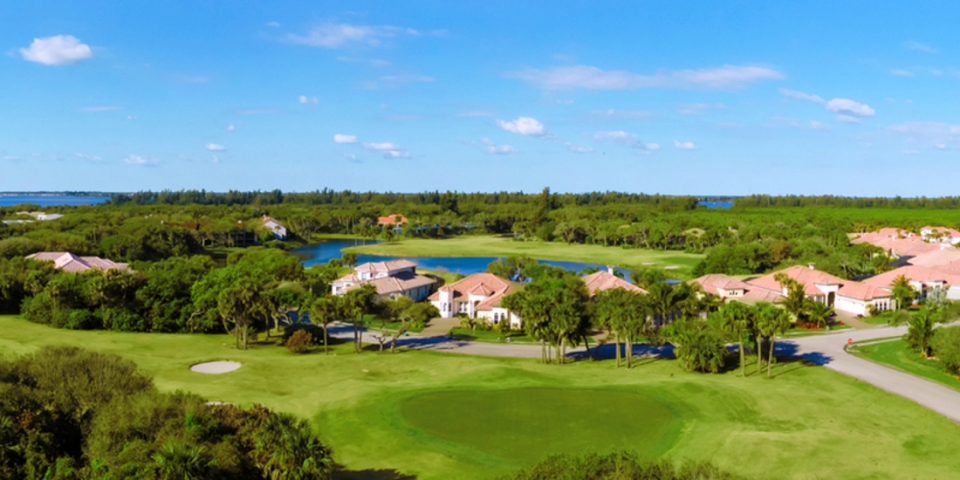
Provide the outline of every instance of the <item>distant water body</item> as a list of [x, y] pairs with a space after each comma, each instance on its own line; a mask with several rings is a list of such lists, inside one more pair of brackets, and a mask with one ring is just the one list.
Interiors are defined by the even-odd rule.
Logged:
[[708, 208], [718, 208], [722, 209], [731, 208], [735, 202], [729, 201], [724, 201], [712, 202], [702, 201], [698, 203]]
[[42, 207], [61, 206], [95, 205], [106, 202], [109, 198], [107, 197], [91, 197], [79, 196], [57, 195], [0, 195], [0, 207], [11, 206], [22, 204], [34, 204]]

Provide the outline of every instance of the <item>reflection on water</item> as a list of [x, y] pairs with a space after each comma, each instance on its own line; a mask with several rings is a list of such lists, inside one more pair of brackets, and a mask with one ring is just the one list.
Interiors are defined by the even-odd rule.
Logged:
[[[500, 257], [405, 257], [357, 254], [358, 263], [385, 261], [404, 258], [416, 262], [419, 268], [437, 271], [444, 271], [468, 275], [485, 271], [489, 263]], [[306, 267], [318, 264], [327, 263], [329, 260], [342, 257], [342, 249], [364, 244], [361, 240], [331, 240], [308, 246], [292, 251], [301, 258]], [[605, 269], [606, 265], [594, 263], [542, 260], [538, 260], [540, 263], [560, 267], [568, 270], [579, 271], [589, 267]], [[629, 278], [630, 270], [617, 267], [617, 270], [623, 273], [625, 278]], [[367, 240], [367, 244], [382, 242], [377, 241], [373, 242]]]

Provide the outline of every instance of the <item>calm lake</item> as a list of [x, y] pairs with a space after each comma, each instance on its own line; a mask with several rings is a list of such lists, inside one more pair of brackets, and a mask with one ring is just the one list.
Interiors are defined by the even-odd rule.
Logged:
[[78, 196], [56, 195], [0, 195], [0, 207], [17, 205], [22, 204], [34, 204], [42, 207], [57, 206], [68, 206], [91, 205], [102, 203], [108, 200], [108, 197], [90, 197]]
[[733, 207], [734, 202], [730, 201], [702, 201], [698, 203], [708, 208], [717, 208], [724, 209]]
[[[437, 271], [443, 271], [468, 275], [485, 271], [488, 264], [500, 257], [402, 257], [371, 255], [358, 255], [358, 263], [375, 262], [399, 259], [407, 259], [417, 263], [419, 268]], [[302, 259], [304, 266], [308, 267], [320, 263], [326, 263], [331, 259], [342, 257], [341, 249], [364, 244], [361, 240], [330, 240], [319, 244], [309, 245], [292, 251]], [[590, 266], [605, 269], [607, 265], [589, 263], [543, 260], [539, 260], [540, 263], [560, 267], [568, 270], [579, 271]], [[629, 278], [630, 270], [618, 268], [616, 269], [624, 273], [625, 278]], [[381, 243], [378, 241], [366, 241], [366, 244]]]

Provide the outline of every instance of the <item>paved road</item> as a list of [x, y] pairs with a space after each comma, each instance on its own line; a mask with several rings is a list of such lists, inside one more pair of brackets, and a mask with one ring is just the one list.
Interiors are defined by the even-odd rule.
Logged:
[[[851, 355], [843, 349], [848, 340], [859, 341], [905, 335], [907, 327], [899, 327], [882, 327], [863, 330], [845, 330], [838, 332], [791, 339], [778, 340], [778, 355], [791, 355], [803, 358], [849, 376], [859, 379], [891, 393], [904, 397], [945, 416], [956, 423], [960, 423], [960, 391]], [[398, 341], [399, 346], [413, 349], [486, 356], [505, 357], [540, 358], [541, 346], [528, 344], [502, 344], [475, 342], [451, 339], [445, 336], [421, 336], [412, 334]], [[669, 345], [659, 348], [642, 345], [636, 345], [633, 353], [638, 356], [672, 356], [672, 349]], [[352, 339], [352, 328], [345, 324], [332, 326], [331, 335], [344, 339]], [[610, 344], [596, 350], [592, 353], [600, 358], [612, 358], [616, 352]], [[587, 355], [585, 348], [568, 349], [568, 357], [582, 358]], [[363, 333], [363, 342], [377, 344], [377, 333], [372, 331]]]
[[960, 423], [960, 392], [940, 384], [851, 355], [843, 349], [849, 338], [855, 342], [886, 337], [901, 336], [906, 333], [907, 326], [874, 328], [867, 330], [847, 330], [831, 334], [825, 334], [781, 341], [787, 348], [794, 347], [793, 355], [802, 357], [836, 371], [861, 380], [894, 394], [904, 397], [945, 416], [955, 422]]

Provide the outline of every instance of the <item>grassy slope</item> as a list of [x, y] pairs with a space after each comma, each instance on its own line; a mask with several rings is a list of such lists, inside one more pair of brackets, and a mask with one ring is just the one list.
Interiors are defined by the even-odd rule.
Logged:
[[491, 256], [526, 255], [538, 259], [608, 264], [629, 268], [637, 268], [646, 263], [652, 263], [657, 267], [678, 266], [677, 275], [685, 278], [689, 277], [693, 266], [702, 259], [702, 255], [688, 254], [683, 252], [617, 248], [597, 245], [569, 245], [558, 242], [521, 242], [508, 237], [492, 236], [460, 236], [441, 240], [423, 239], [407, 239], [393, 243], [351, 247], [344, 250], [355, 253], [401, 256], [439, 257], [454, 256]]
[[[345, 354], [350, 345], [338, 345], [336, 357], [319, 354], [296, 356], [279, 347], [259, 347], [245, 352], [232, 349], [232, 338], [221, 335], [176, 335], [62, 331], [7, 317], [0, 317], [0, 352], [22, 353], [44, 344], [73, 344], [134, 359], [164, 390], [185, 389], [215, 400], [244, 404], [257, 403], [312, 419], [335, 450], [336, 459], [353, 469], [393, 468], [425, 478], [485, 478], [517, 467], [522, 463], [437, 437], [413, 426], [400, 415], [405, 401], [419, 395], [460, 390], [487, 391], [512, 388], [562, 388], [615, 389], [647, 395], [668, 406], [681, 421], [673, 444], [661, 446], [669, 457], [711, 460], [723, 467], [760, 478], [948, 478], [960, 470], [960, 427], [916, 404], [822, 368], [785, 363], [775, 371], [781, 374], [772, 381], [759, 376], [742, 379], [733, 374], [700, 375], [681, 372], [674, 361], [656, 361], [630, 371], [612, 369], [611, 362], [582, 362], [561, 367], [540, 365], [533, 360], [486, 358], [427, 352], [409, 352], [396, 355]], [[217, 377], [189, 372], [190, 364], [214, 359], [232, 359], [245, 364], [239, 371]], [[586, 440], [600, 450], [632, 447], [629, 443], [611, 445], [609, 437], [592, 435]], [[424, 409], [454, 410], [465, 417], [476, 413], [459, 405], [434, 402], [422, 405]], [[625, 408], [619, 414], [634, 422], [645, 411]], [[577, 436], [584, 433], [570, 430], [566, 435]]]
[[921, 357], [917, 351], [911, 350], [905, 340], [896, 340], [894, 341], [855, 346], [857, 347], [850, 352], [856, 355], [948, 386], [953, 388], [960, 389], [960, 379], [946, 373], [941, 364], [935, 360], [928, 360]]

